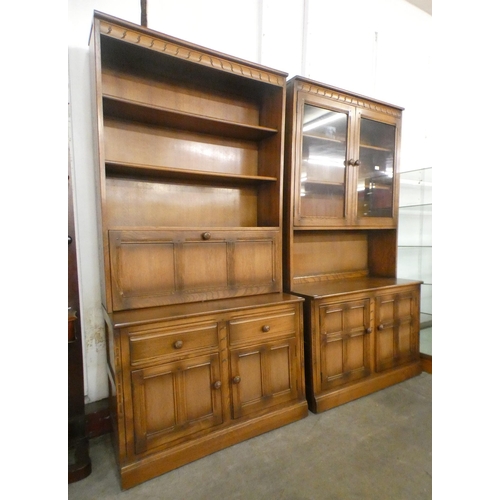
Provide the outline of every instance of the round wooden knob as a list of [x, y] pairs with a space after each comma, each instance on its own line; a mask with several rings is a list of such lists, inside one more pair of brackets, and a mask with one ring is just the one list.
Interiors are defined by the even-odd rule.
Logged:
[[353, 159], [349, 159], [348, 161], [348, 165], [350, 166], [354, 166], [355, 164], [355, 160]]
[[265, 332], [269, 332], [271, 328], [269, 325], [265, 325], [263, 326], [262, 327], [262, 331]]
[[381, 324], [377, 326], [378, 330], [383, 330], [384, 328], [384, 326], [385, 325]]
[[211, 237], [211, 233], [209, 232], [206, 232], [202, 233], [202, 236], [203, 240], [209, 240]]
[[241, 377], [239, 376], [235, 376], [232, 380], [233, 383], [235, 384], [239, 384], [241, 381]]
[[182, 348], [183, 345], [183, 341], [179, 340], [174, 343], [174, 348], [176, 349], [178, 349]]
[[372, 333], [372, 329], [373, 328], [370, 327], [366, 328], [366, 333]]
[[222, 384], [221, 385], [221, 381], [216, 381], [213, 385], [214, 389], [220, 389]]

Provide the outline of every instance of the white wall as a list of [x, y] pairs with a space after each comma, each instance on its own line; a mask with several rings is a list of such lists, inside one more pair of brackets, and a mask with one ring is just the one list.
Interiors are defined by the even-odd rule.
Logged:
[[[232, 0], [185, 0], [181, 2], [166, 2], [162, 0], [148, 0], [148, 26], [153, 29], [235, 56], [288, 72], [291, 77], [298, 74], [326, 83], [405, 107], [403, 118], [402, 157], [402, 170], [414, 170], [429, 164], [430, 127], [428, 121], [430, 110], [429, 87], [432, 83], [430, 72], [430, 43], [431, 17], [404, 0], [249, 0], [236, 2]], [[88, 42], [93, 11], [97, 10], [140, 25], [140, 0], [68, 0], [68, 51], [70, 94], [70, 134], [75, 190], [77, 244], [81, 290], [81, 313], [84, 335], [85, 377], [87, 402], [97, 401], [107, 396], [104, 331], [100, 302], [97, 232], [94, 186], [94, 172], [91, 131], [89, 55]]]

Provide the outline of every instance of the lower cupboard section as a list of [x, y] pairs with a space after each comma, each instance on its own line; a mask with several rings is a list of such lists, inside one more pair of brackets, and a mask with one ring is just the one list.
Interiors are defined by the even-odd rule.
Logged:
[[420, 284], [405, 286], [332, 296], [307, 297], [304, 307], [305, 325], [304, 329], [305, 343], [306, 392], [310, 410], [318, 413], [379, 390], [417, 375], [422, 372], [419, 350], [419, 311]]
[[308, 413], [304, 379], [302, 298], [278, 293], [266, 302], [265, 297], [257, 298], [254, 307], [248, 299], [214, 302], [214, 312], [209, 312], [207, 304], [175, 306], [107, 315], [108, 358], [112, 399], [112, 416], [118, 462], [123, 488], [128, 488], [223, 448], [305, 417]]

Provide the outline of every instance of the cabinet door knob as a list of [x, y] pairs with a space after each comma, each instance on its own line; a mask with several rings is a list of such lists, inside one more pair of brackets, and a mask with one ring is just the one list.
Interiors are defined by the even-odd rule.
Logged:
[[211, 237], [211, 233], [209, 232], [206, 232], [202, 233], [202, 236], [203, 240], [209, 240]]
[[355, 160], [353, 159], [349, 159], [348, 161], [348, 165], [350, 166], [354, 166], [355, 162]]
[[183, 347], [183, 341], [179, 340], [177, 340], [174, 344], [174, 348], [177, 349], [179, 349]]
[[214, 389], [220, 389], [222, 384], [221, 385], [221, 381], [215, 381], [213, 385]]
[[372, 333], [372, 329], [373, 328], [370, 327], [366, 328], [366, 333]]
[[359, 159], [354, 162], [354, 166], [359, 166], [360, 164], [360, 160]]
[[232, 382], [235, 384], [239, 384], [241, 381], [241, 377], [239, 376], [235, 376], [234, 378], [233, 376]]
[[269, 332], [271, 328], [269, 325], [265, 325], [263, 326], [262, 327], [262, 331], [265, 332]]
[[377, 326], [378, 330], [383, 330], [384, 328], [384, 326], [385, 325], [381, 324]]

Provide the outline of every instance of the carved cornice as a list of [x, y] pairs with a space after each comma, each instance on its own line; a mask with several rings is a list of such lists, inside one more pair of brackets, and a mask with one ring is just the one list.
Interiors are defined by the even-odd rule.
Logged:
[[269, 72], [262, 68], [256, 68], [246, 64], [225, 58], [220, 55], [211, 54], [186, 45], [137, 30], [104, 20], [100, 21], [100, 30], [101, 34], [105, 35], [152, 50], [163, 53], [198, 64], [249, 78], [278, 86], [283, 86], [286, 80], [285, 76]]
[[399, 118], [401, 118], [402, 114], [400, 109], [392, 107], [388, 105], [367, 99], [360, 96], [349, 94], [330, 87], [325, 87], [311, 83], [299, 81], [297, 84], [297, 89], [301, 91], [335, 100], [336, 101], [382, 113]]

